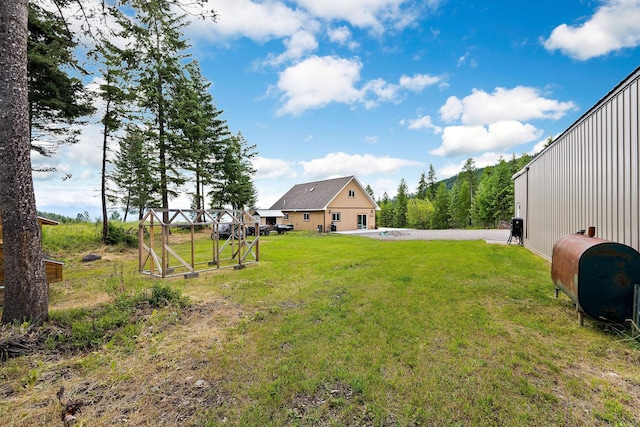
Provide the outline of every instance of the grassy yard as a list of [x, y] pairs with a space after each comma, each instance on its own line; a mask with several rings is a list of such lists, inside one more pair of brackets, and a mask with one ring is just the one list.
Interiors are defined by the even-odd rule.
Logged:
[[78, 262], [83, 253], [58, 252], [52, 255], [65, 261], [65, 281], [51, 286], [51, 324], [61, 327], [83, 317], [92, 319], [95, 331], [104, 306], [125, 307], [114, 302], [156, 286], [167, 286], [189, 297], [190, 304], [152, 308], [138, 300], [126, 321], [115, 322], [114, 330], [95, 345], [70, 346], [71, 337], [50, 337], [49, 344], [34, 354], [0, 363], [0, 419], [5, 426], [61, 425], [57, 390], [64, 385], [67, 397], [84, 402], [76, 425], [313, 426], [628, 426], [640, 424], [640, 346], [594, 321], [578, 325], [573, 305], [565, 296], [555, 299], [548, 263], [521, 247], [457, 241], [382, 241], [360, 237], [297, 232], [260, 238], [260, 262], [241, 270], [223, 269], [192, 279], [153, 279], [136, 273], [137, 251], [110, 252], [98, 249], [104, 259], [90, 264]]

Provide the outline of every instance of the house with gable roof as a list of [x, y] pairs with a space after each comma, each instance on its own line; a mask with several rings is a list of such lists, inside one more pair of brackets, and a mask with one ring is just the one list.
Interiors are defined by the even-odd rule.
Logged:
[[284, 215], [281, 224], [292, 225], [294, 230], [321, 231], [342, 231], [364, 229], [375, 229], [376, 210], [381, 209], [354, 175], [345, 177], [305, 183], [295, 185], [269, 209], [281, 211]]

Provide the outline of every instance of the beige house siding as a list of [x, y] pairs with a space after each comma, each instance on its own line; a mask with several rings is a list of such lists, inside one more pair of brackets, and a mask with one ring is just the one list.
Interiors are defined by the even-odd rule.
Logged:
[[[279, 209], [287, 216], [283, 219], [282, 224], [292, 225], [295, 230], [317, 231], [321, 227], [322, 231], [331, 231], [332, 222], [335, 227], [335, 231], [355, 230], [360, 228], [375, 229], [375, 211], [379, 208], [355, 177], [346, 177], [333, 180], [321, 181], [297, 185], [271, 209]], [[299, 204], [301, 199], [312, 198], [319, 193], [323, 194], [322, 203], [316, 203], [314, 208], [305, 209]], [[294, 205], [298, 204], [296, 208], [287, 210], [286, 206]], [[339, 220], [332, 221], [336, 213], [340, 216]], [[306, 212], [309, 216], [308, 222], [303, 219]]]
[[[358, 227], [358, 215], [362, 215], [366, 217], [366, 229], [375, 229], [375, 210], [376, 206], [371, 203], [369, 198], [359, 186], [352, 182], [341, 192], [336, 197], [327, 207], [326, 223], [330, 226], [332, 222], [332, 217], [334, 213], [340, 213], [341, 218], [340, 221], [335, 223], [336, 231], [353, 230], [364, 227]], [[349, 196], [352, 191], [353, 197]]]
[[[293, 230], [310, 231], [316, 231], [318, 225], [323, 225], [323, 231], [324, 229], [325, 215], [325, 211], [302, 211], [298, 212], [284, 212], [289, 215], [284, 219], [282, 223], [288, 225], [293, 225]], [[305, 212], [309, 214], [309, 220], [307, 221], [304, 220], [304, 216]]]
[[640, 68], [638, 68], [544, 150], [522, 170], [515, 175], [515, 215], [524, 219], [524, 245], [550, 260], [553, 243], [563, 236], [592, 226], [596, 226], [596, 237], [624, 244], [640, 251], [640, 161], [639, 138], [640, 90]]

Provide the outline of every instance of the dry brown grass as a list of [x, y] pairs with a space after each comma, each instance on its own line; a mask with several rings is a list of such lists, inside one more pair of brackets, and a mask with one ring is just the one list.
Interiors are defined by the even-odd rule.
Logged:
[[[3, 426], [61, 425], [60, 414], [61, 406], [56, 397], [60, 385], [64, 385], [66, 398], [83, 402], [77, 425], [193, 425], [193, 415], [202, 408], [217, 404], [215, 399], [226, 399], [228, 396], [219, 396], [214, 392], [216, 385], [210, 375], [212, 367], [208, 364], [207, 352], [221, 343], [225, 338], [224, 330], [238, 323], [243, 315], [240, 307], [222, 299], [194, 306], [182, 313], [170, 312], [161, 319], [150, 313], [142, 333], [138, 336], [135, 352], [129, 353], [116, 349], [103, 348], [89, 354], [66, 355], [62, 354], [52, 356], [45, 353], [37, 353], [22, 359], [7, 362], [2, 371], [5, 386], [0, 387], [0, 397], [5, 408], [15, 408], [3, 415]], [[33, 383], [25, 383], [30, 373], [34, 375]]]

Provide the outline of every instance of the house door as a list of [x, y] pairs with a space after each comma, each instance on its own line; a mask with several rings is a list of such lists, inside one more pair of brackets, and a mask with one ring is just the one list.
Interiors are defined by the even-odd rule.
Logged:
[[365, 214], [358, 214], [357, 223], [357, 228], [360, 229], [367, 229], [367, 215]]

